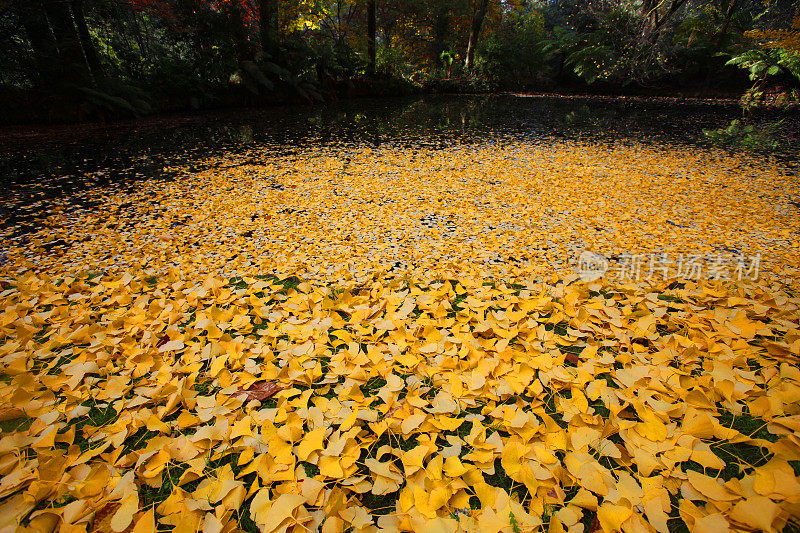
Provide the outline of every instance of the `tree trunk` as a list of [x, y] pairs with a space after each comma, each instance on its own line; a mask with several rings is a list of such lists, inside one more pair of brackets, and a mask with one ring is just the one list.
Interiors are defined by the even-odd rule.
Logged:
[[39, 0], [28, 0], [17, 4], [20, 6], [19, 17], [34, 53], [35, 75], [35, 82], [41, 85], [46, 85], [56, 82], [58, 77], [57, 67], [59, 59], [57, 46], [49, 25], [43, 6]]
[[104, 73], [100, 59], [92, 41], [88, 26], [85, 17], [83, 5], [83, 0], [72, 0], [72, 9], [80, 40], [85, 56], [91, 72], [96, 81], [98, 81], [104, 78]]
[[237, 55], [238, 61], [252, 61], [255, 55], [249, 39], [247, 31], [244, 24], [243, 14], [239, 5], [235, 3], [230, 3], [228, 14], [232, 23], [231, 34]]
[[262, 48], [262, 53], [269, 56], [272, 61], [277, 60], [277, 51], [276, 32], [274, 27], [275, 9], [274, 0], [258, 0], [259, 10], [259, 23]]
[[648, 7], [650, 11], [643, 11], [648, 18], [645, 21], [643, 33], [643, 38], [651, 40], [655, 42], [658, 38], [659, 31], [672, 17], [687, 0], [673, 0], [667, 13], [659, 18], [658, 8], [661, 3], [656, 0], [646, 0], [643, 5]]
[[383, 35], [383, 39], [384, 49], [387, 50], [391, 48], [392, 38], [392, 34], [394, 26], [391, 21], [386, 16], [381, 18], [382, 25], [381, 27]]
[[45, 11], [52, 27], [65, 75], [69, 78], [84, 81], [89, 77], [89, 69], [73, 19], [70, 7], [66, 0], [44, 0]]
[[448, 34], [450, 23], [449, 11], [447, 6], [441, 6], [437, 13], [434, 21], [433, 36], [433, 40], [431, 48], [431, 54], [433, 63], [437, 65], [446, 66], [442, 59], [442, 55], [445, 50], [445, 40]]
[[376, 34], [377, 30], [376, 23], [376, 0], [368, 0], [367, 4], [368, 26], [368, 75], [374, 78], [376, 65]]
[[729, 3], [728, 8], [726, 11], [725, 17], [721, 26], [716, 35], [715, 44], [717, 51], [721, 48], [724, 43], [724, 39], [728, 30], [732, 17], [732, 16], [736, 9], [739, 0], [730, 0]]
[[657, 7], [656, 0], [644, 0], [642, 3], [642, 18], [643, 22], [642, 27], [642, 37], [645, 38], [649, 36], [655, 26], [654, 18], [657, 17]]
[[152, 58], [148, 44], [145, 35], [142, 31], [138, 13], [134, 10], [130, 10], [131, 19], [134, 30], [134, 36], [140, 51], [140, 54], [148, 60], [148, 64], [152, 62]]
[[488, 0], [480, 0], [480, 4], [478, 10], [473, 19], [467, 47], [465, 62], [465, 69], [468, 73], [474, 64], [474, 56], [483, 22], [488, 8]]

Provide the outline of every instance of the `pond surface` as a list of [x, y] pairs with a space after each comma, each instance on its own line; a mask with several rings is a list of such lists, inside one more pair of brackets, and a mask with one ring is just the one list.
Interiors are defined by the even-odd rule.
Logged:
[[[492, 139], [512, 138], [539, 141], [556, 138], [691, 144], [701, 142], [703, 129], [722, 127], [741, 115], [741, 108], [733, 101], [584, 97], [514, 96], [453, 96], [349, 100], [325, 105], [236, 110], [200, 115], [179, 115], [106, 125], [95, 124], [45, 127], [17, 127], [0, 130], [0, 177], [8, 195], [8, 185], [37, 188], [42, 184], [59, 194], [91, 172], [95, 176], [88, 183], [115, 181], [125, 178], [160, 177], [165, 165], [232, 151], [246, 152], [248, 148], [267, 145], [281, 152], [308, 145], [369, 144], [373, 145], [438, 146]], [[798, 116], [788, 118], [786, 125], [794, 135], [800, 131]]]
[[0, 130], [0, 163], [4, 179], [23, 182], [38, 179], [45, 173], [58, 177], [58, 168], [74, 173], [101, 170], [122, 174], [134, 167], [141, 172], [154, 170], [156, 161], [169, 161], [176, 157], [206, 156], [211, 152], [263, 145], [286, 148], [302, 145], [398, 143], [429, 146], [504, 137], [532, 140], [559, 138], [593, 138], [611, 141], [623, 139], [695, 142], [701, 138], [701, 129], [725, 126], [742, 112], [734, 101], [583, 97], [494, 95], [490, 96], [451, 96], [351, 100], [322, 105], [237, 110], [197, 115], [179, 115], [106, 125], [95, 124], [36, 128], [17, 127]]

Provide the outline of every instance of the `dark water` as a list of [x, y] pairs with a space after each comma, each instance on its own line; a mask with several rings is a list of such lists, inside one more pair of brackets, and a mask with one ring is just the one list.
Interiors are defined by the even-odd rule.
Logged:
[[[96, 125], [5, 130], [0, 132], [0, 234], [18, 241], [38, 225], [54, 200], [69, 197], [69, 209], [91, 209], [92, 205], [82, 193], [94, 187], [131, 188], [141, 179], [173, 179], [176, 173], [164, 167], [189, 164], [189, 171], [206, 168], [202, 160], [212, 155], [233, 154], [246, 163], [250, 152], [267, 148], [281, 154], [299, 152], [306, 146], [398, 145], [409, 148], [446, 146], [451, 144], [519, 139], [545, 143], [554, 139], [575, 139], [614, 143], [632, 141], [670, 145], [689, 145], [704, 149], [702, 130], [723, 127], [742, 114], [734, 102], [677, 101], [668, 99], [533, 97], [501, 95], [497, 96], [445, 96], [349, 101], [310, 107], [284, 107], [256, 110], [240, 110], [193, 116], [185, 115], [104, 126]], [[796, 115], [787, 118], [783, 129], [796, 139], [800, 138], [800, 121]]]

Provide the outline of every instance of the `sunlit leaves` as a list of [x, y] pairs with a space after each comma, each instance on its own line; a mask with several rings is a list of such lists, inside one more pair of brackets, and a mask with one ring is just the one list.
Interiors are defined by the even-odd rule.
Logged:
[[[27, 495], [49, 501], [75, 497], [85, 511], [59, 510], [55, 516], [81, 524], [107, 508], [109, 530], [149, 530], [152, 523], [219, 530], [238, 525], [244, 512], [262, 530], [378, 525], [416, 529], [434, 519], [444, 528], [507, 528], [511, 516], [530, 529], [557, 523], [567, 531], [591, 520], [608, 530], [647, 524], [662, 532], [676, 518], [700, 530], [722, 525], [778, 529], [792, 514], [800, 489], [791, 461], [800, 459], [797, 397], [800, 377], [794, 365], [800, 348], [796, 299], [755, 285], [691, 284], [668, 299], [651, 298], [653, 288], [632, 287], [621, 293], [601, 283], [514, 288], [447, 281], [424, 285], [389, 284], [345, 291], [314, 284], [287, 290], [283, 284], [248, 278], [243, 284], [212, 277], [201, 283], [173, 278], [146, 284], [136, 275], [103, 281], [74, 278], [67, 286], [41, 275], [27, 275], [4, 293], [4, 306], [15, 314], [2, 330], [6, 341], [0, 354], [8, 378], [2, 385], [17, 412], [32, 422], [0, 439], [5, 476], [0, 484], [16, 524], [46, 520], [14, 495]], [[451, 294], [464, 294], [468, 304], [442, 328], [428, 329]], [[648, 316], [657, 329], [647, 343], [632, 341], [624, 324], [639, 323]], [[42, 312], [30, 301], [34, 293], [50, 307], [51, 322], [26, 320]], [[245, 335], [226, 327], [237, 314], [255, 317]], [[366, 311], [356, 323], [340, 313]], [[74, 295], [53, 305], [58, 290]], [[24, 323], [32, 325], [29, 337], [17, 334]], [[547, 329], [554, 315], [566, 326]], [[121, 316], [139, 317], [125, 328]], [[208, 338], [211, 323], [223, 333]], [[755, 336], [746, 325], [758, 320]], [[31, 450], [21, 457], [13, 449]]]
[[[777, 224], [797, 224], [786, 215], [754, 213], [768, 202], [731, 207], [715, 221], [706, 216], [732, 197], [708, 177], [698, 177], [719, 199], [685, 184], [673, 187], [687, 198], [658, 191], [676, 168], [645, 178], [641, 169], [656, 160], [651, 150], [591, 153], [515, 146], [517, 163], [493, 150], [475, 149], [488, 160], [471, 169], [453, 164], [468, 148], [426, 154], [424, 179], [403, 153], [353, 152], [346, 174], [340, 158], [322, 154], [285, 164], [287, 189], [264, 192], [262, 205], [218, 187], [249, 191], [263, 181], [243, 171], [199, 175], [180, 183], [144, 186], [176, 213], [197, 208], [197, 225], [170, 229], [178, 245], [143, 237], [151, 230], [168, 231], [161, 221], [149, 220], [126, 233], [101, 229], [102, 212], [80, 221], [98, 232], [66, 257], [37, 256], [38, 267], [25, 263], [20, 249], [0, 293], [0, 394], [9, 400], [0, 413], [0, 516], [4, 528], [65, 529], [100, 526], [115, 532], [174, 528], [207, 532], [308, 530], [503, 531], [668, 530], [681, 522], [694, 530], [747, 529], [779, 530], [798, 515], [800, 442], [799, 301], [786, 277], [796, 265], [796, 250]], [[683, 246], [701, 234], [723, 240], [730, 230], [743, 240], [778, 249], [767, 278], [756, 282], [699, 281], [614, 284], [604, 280], [583, 284], [540, 245], [549, 239], [557, 250], [596, 226], [612, 230], [590, 242], [629, 247], [657, 242], [625, 230], [627, 223]], [[102, 247], [135, 242], [142, 268], [120, 264], [100, 276]], [[696, 227], [687, 235], [659, 224], [688, 201]], [[232, 279], [206, 271], [226, 267], [230, 251], [253, 249], [250, 264], [231, 262], [246, 275]], [[462, 221], [454, 233], [416, 211], [434, 200], [437, 212]], [[596, 183], [575, 176], [635, 164], [638, 170]], [[263, 232], [261, 240], [234, 237], [223, 247], [219, 238], [240, 226]], [[527, 182], [517, 164], [549, 157], [560, 163], [528, 168], [536, 177]], [[259, 275], [279, 264], [305, 275], [302, 279]], [[771, 202], [780, 197], [763, 172], [755, 181]], [[487, 261], [498, 252], [526, 261], [515, 266]], [[634, 219], [628, 200], [656, 219]], [[540, 284], [535, 276], [557, 272], [565, 277]], [[404, 257], [411, 258], [392, 272], [383, 267]], [[684, 153], [680, 161], [713, 171]], [[591, 206], [602, 199], [607, 208], [602, 217]], [[509, 176], [488, 188], [486, 176]], [[400, 245], [385, 237], [406, 233]], [[545, 221], [538, 213], [545, 205], [552, 211]], [[639, 186], [638, 200], [623, 188]], [[530, 194], [544, 179], [551, 187]]]
[[[7, 250], [11, 261], [66, 276], [79, 270], [123, 273], [140, 267], [158, 273], [177, 267], [186, 276], [275, 274], [355, 284], [386, 278], [424, 280], [459, 278], [550, 281], [550, 275], [572, 273], [579, 253], [586, 248], [606, 255], [666, 253], [674, 263], [681, 253], [734, 261], [736, 253], [762, 254], [765, 274], [787, 283], [799, 277], [800, 248], [798, 220], [790, 191], [798, 188], [797, 178], [778, 166], [712, 152], [696, 154], [682, 148], [626, 147], [557, 143], [544, 146], [507, 142], [496, 145], [455, 146], [413, 153], [389, 147], [306, 150], [300, 157], [265, 154], [257, 163], [241, 164], [234, 156], [208, 162], [212, 168], [168, 183], [149, 182], [134, 190], [107, 195], [102, 191], [92, 192], [99, 204], [93, 211], [56, 215], [49, 226], [33, 235], [28, 246]], [[196, 326], [211, 339], [229, 329], [246, 330], [245, 315], [209, 324], [198, 315]], [[391, 304], [396, 308], [374, 327], [389, 331], [416, 306], [413, 293]], [[442, 302], [436, 317], [442, 320], [458, 306], [472, 305], [454, 293]], [[60, 253], [49, 251], [44, 242], [59, 238], [69, 245]], [[646, 262], [639, 273], [646, 278], [651, 267]], [[652, 334], [652, 324], [638, 323]], [[184, 340], [168, 336], [166, 343]], [[356, 312], [348, 320], [362, 319]]]

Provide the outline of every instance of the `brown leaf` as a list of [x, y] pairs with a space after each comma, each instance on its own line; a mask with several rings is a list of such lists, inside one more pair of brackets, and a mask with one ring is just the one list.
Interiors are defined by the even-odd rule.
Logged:
[[284, 388], [282, 385], [274, 382], [256, 382], [246, 389], [242, 389], [233, 394], [235, 395], [245, 395], [246, 401], [253, 400], [257, 400], [261, 401], [271, 397]]
[[[90, 533], [114, 533], [114, 532], [111, 526], [112, 519], [121, 506], [119, 502], [107, 503], [103, 508], [102, 508], [96, 512], [93, 519], [91, 528], [89, 529]], [[132, 524], [121, 533], [130, 533], [133, 528]]]
[[164, 335], [159, 341], [156, 345], [156, 348], [159, 348], [165, 344], [169, 341], [169, 337], [168, 335]]
[[24, 417], [25, 415], [24, 411], [18, 408], [4, 406], [0, 408], [0, 421], [6, 421]]
[[385, 420], [389, 418], [397, 411], [402, 407], [403, 403], [402, 399], [401, 401], [398, 401], [396, 405], [387, 412], [381, 419], [381, 420]]

